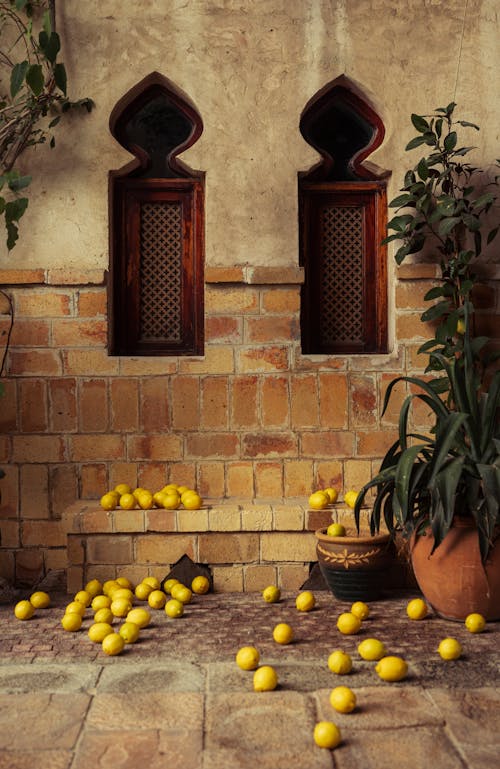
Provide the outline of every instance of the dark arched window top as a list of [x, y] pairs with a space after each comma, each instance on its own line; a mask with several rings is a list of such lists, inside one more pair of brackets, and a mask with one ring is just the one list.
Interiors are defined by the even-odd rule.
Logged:
[[330, 182], [375, 180], [387, 175], [383, 172], [378, 173], [363, 166], [363, 161], [382, 143], [385, 133], [383, 124], [379, 116], [350, 80], [346, 76], [341, 76], [321, 89], [307, 104], [300, 119], [300, 131], [305, 140], [319, 152], [322, 157], [320, 163], [302, 176], [310, 181], [326, 181]]
[[199, 173], [189, 168], [176, 157], [194, 144], [202, 133], [203, 127], [201, 117], [189, 100], [166, 78], [156, 71], [145, 78], [120, 99], [110, 115], [110, 129], [112, 134], [125, 149], [137, 157], [120, 172], [135, 178], [173, 178], [198, 177]]

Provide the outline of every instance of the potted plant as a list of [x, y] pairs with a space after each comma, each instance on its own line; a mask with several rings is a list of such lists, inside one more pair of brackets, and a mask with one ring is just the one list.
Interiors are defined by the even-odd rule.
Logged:
[[[454, 121], [454, 102], [430, 116], [411, 116], [419, 135], [410, 141], [406, 149], [427, 145], [433, 149], [405, 177], [404, 192], [389, 205], [406, 210], [388, 222], [394, 233], [385, 240], [404, 240], [396, 255], [398, 263], [433, 242], [440, 255], [441, 280], [424, 297], [435, 302], [421, 317], [437, 322], [436, 335], [419, 349], [430, 356], [426, 372], [439, 372], [436, 378], [403, 376], [392, 380], [385, 394], [384, 412], [396, 384], [405, 381], [417, 391], [409, 394], [401, 407], [398, 439], [388, 450], [375, 477], [363, 487], [355, 505], [355, 519], [358, 524], [360, 509], [368, 492], [375, 491], [370, 525], [373, 533], [378, 531], [382, 515], [390, 532], [399, 529], [410, 538], [411, 561], [417, 582], [429, 603], [444, 617], [460, 620], [475, 610], [489, 619], [500, 619], [500, 551], [499, 542], [500, 462], [500, 435], [498, 421], [500, 402], [500, 371], [491, 371], [492, 357], [486, 355], [488, 338], [475, 336], [474, 288], [477, 283], [473, 267], [481, 253], [485, 227], [491, 243], [498, 229], [487, 226], [488, 214], [495, 199], [492, 192], [478, 193], [474, 181], [481, 172], [463, 160], [472, 147], [459, 147], [456, 126], [479, 129], [467, 121]], [[419, 399], [431, 410], [429, 434], [414, 433], [409, 423], [411, 405]]]

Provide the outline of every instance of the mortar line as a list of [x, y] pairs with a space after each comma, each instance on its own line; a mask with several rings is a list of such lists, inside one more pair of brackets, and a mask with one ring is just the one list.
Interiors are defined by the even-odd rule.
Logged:
[[468, 5], [468, 0], [465, 0], [464, 13], [462, 23], [462, 27], [461, 36], [458, 55], [457, 67], [455, 81], [454, 91], [453, 98], [455, 102], [458, 83], [462, 54], [463, 44], [465, 32], [465, 25], [467, 13]]

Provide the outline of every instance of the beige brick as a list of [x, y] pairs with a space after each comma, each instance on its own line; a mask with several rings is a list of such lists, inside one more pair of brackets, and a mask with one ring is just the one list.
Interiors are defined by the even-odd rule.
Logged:
[[304, 531], [304, 508], [299, 505], [273, 505], [273, 528], [277, 531]]
[[153, 493], [167, 484], [165, 463], [161, 461], [156, 462], [147, 462], [138, 466], [138, 485], [149, 490]]
[[407, 280], [430, 279], [439, 277], [440, 270], [438, 264], [419, 262], [414, 263], [405, 263], [398, 266], [397, 271], [397, 276], [398, 280]]
[[124, 432], [137, 431], [139, 423], [139, 396], [138, 379], [119, 378], [111, 380], [110, 391], [111, 428], [113, 431]]
[[228, 429], [228, 388], [227, 377], [217, 376], [208, 376], [201, 379], [201, 397], [200, 424], [203, 429]]
[[107, 340], [107, 321], [95, 319], [89, 320], [71, 319], [61, 320], [54, 320], [52, 324], [52, 345], [56, 347], [105, 347]]
[[84, 571], [82, 566], [76, 566], [69, 566], [66, 572], [66, 591], [68, 595], [73, 595], [83, 588], [86, 582], [84, 575]]
[[205, 433], [185, 434], [186, 452], [188, 456], [202, 458], [237, 458], [239, 452], [238, 435], [230, 433], [216, 433], [212, 431]]
[[203, 498], [221, 498], [225, 496], [225, 483], [224, 462], [203, 462], [199, 466], [197, 489]]
[[108, 488], [113, 489], [117, 485], [121, 483], [126, 483], [133, 488], [137, 488], [137, 464], [135, 463], [122, 461], [114, 461], [109, 468], [109, 475]]
[[15, 553], [15, 582], [24, 585], [33, 585], [42, 577], [44, 572], [43, 557], [43, 550], [39, 547], [33, 548], [25, 548]]
[[335, 509], [329, 508], [322, 510], [305, 510], [305, 527], [307, 531], [315, 532], [318, 529], [327, 527], [333, 520], [339, 522]]
[[97, 579], [102, 583], [109, 579], [114, 579], [117, 575], [117, 569], [113, 564], [100, 565], [90, 564], [86, 563], [84, 573], [85, 576], [83, 585], [90, 580]]
[[264, 427], [268, 428], [277, 427], [288, 427], [290, 423], [289, 388], [289, 381], [287, 377], [281, 376], [266, 376], [261, 380], [262, 418]]
[[367, 460], [361, 460], [350, 459], [345, 462], [344, 471], [344, 490], [353, 489], [358, 490], [371, 479], [371, 463]]
[[343, 487], [343, 464], [339, 461], [325, 461], [317, 463], [316, 474], [317, 486], [320, 488], [326, 488], [331, 487], [340, 491]]
[[16, 520], [0, 520], [0, 541], [2, 548], [16, 548], [20, 547], [20, 523]]
[[401, 313], [396, 314], [396, 339], [401, 340], [420, 338], [424, 339], [433, 338], [437, 324], [437, 321], [429, 322], [422, 322], [419, 313], [413, 313], [409, 312]]
[[170, 428], [169, 402], [168, 391], [168, 377], [152, 377], [140, 379], [140, 429], [145, 433], [155, 433], [164, 431]]
[[291, 420], [292, 428], [296, 429], [311, 428], [319, 426], [319, 403], [317, 378], [315, 374], [299, 375], [292, 377], [290, 384], [291, 392]]
[[196, 488], [196, 466], [194, 462], [173, 462], [169, 463], [167, 476], [168, 482], [175, 483], [188, 486], [190, 488]]
[[177, 520], [175, 511], [164, 510], [162, 509], [154, 509], [146, 511], [146, 531], [158, 532], [177, 531]]
[[278, 315], [272, 316], [246, 317], [244, 324], [244, 343], [248, 344], [259, 343], [288, 342], [294, 342], [300, 340], [300, 328], [298, 319], [295, 315], [289, 316], [283, 316]]
[[180, 373], [193, 374], [212, 374], [216, 375], [229, 374], [233, 373], [235, 369], [234, 358], [234, 354], [232, 345], [216, 345], [210, 346], [206, 345], [205, 352], [203, 359], [193, 359], [183, 358], [179, 360], [179, 369]]
[[65, 375], [86, 376], [91, 372], [94, 376], [117, 375], [119, 372], [119, 358], [109, 356], [105, 350], [71, 349], [63, 352], [63, 366]]
[[258, 423], [258, 385], [259, 379], [255, 376], [237, 376], [232, 379], [230, 384], [231, 404], [231, 428], [244, 428], [257, 427]]
[[13, 436], [12, 443], [12, 461], [19, 463], [41, 463], [54, 462], [59, 463], [66, 459], [65, 443], [63, 437], [49, 435], [47, 436]]
[[80, 470], [80, 493], [83, 498], [99, 499], [106, 490], [107, 484], [107, 465], [104, 463], [89, 463], [81, 465]]
[[152, 534], [140, 535], [136, 537], [136, 556], [135, 560], [139, 563], [148, 564], [159, 564], [167, 566], [176, 562], [183, 554], [187, 554], [192, 560], [199, 561], [197, 550], [197, 546], [196, 537], [183, 534], [172, 535]]
[[310, 495], [314, 482], [313, 464], [311, 460], [292, 460], [284, 462], [284, 498]]
[[209, 531], [241, 531], [241, 513], [238, 506], [224, 505], [219, 506], [211, 507], [208, 512], [209, 516], [208, 527]]
[[18, 428], [18, 422], [19, 418], [18, 409], [17, 384], [15, 380], [1, 380], [4, 385], [4, 393], [2, 397], [0, 413], [0, 434], [16, 432]]
[[178, 359], [169, 357], [159, 356], [152, 357], [142, 356], [137, 358], [129, 357], [123, 357], [118, 359], [119, 374], [123, 376], [132, 376], [147, 377], [164, 376], [177, 373], [178, 367]]
[[307, 532], [302, 533], [292, 532], [283, 533], [275, 532], [269, 533], [263, 532], [261, 535], [261, 555], [262, 561], [279, 562], [291, 562], [295, 561], [304, 562], [317, 560], [316, 551], [316, 540], [314, 534]]
[[40, 289], [28, 290], [18, 293], [15, 299], [16, 317], [36, 317], [45, 318], [52, 317], [56, 318], [70, 315], [72, 311], [72, 292], [58, 291], [41, 288]]
[[12, 347], [49, 347], [51, 325], [51, 321], [38, 318], [32, 318], [26, 319], [20, 318], [16, 318], [12, 331], [11, 342]]
[[285, 267], [281, 266], [277, 267], [258, 266], [254, 267], [246, 267], [246, 278], [248, 283], [265, 285], [266, 284], [302, 284], [304, 280], [304, 271], [302, 267]]
[[243, 533], [234, 534], [224, 533], [208, 533], [199, 535], [199, 560], [205, 563], [211, 564], [236, 563], [247, 563], [259, 560], [259, 538], [258, 534]]
[[19, 468], [12, 464], [2, 466], [4, 474], [1, 481], [0, 516], [4, 518], [12, 517], [17, 517], [20, 505], [19, 490]]
[[60, 548], [52, 548], [44, 552], [44, 562], [46, 571], [48, 572], [52, 570], [66, 570], [67, 566], [67, 550], [65, 546]]
[[341, 431], [316, 431], [314, 432], [303, 432], [301, 435], [301, 456], [307, 456], [324, 458], [325, 456], [334, 457], [347, 457], [353, 455], [355, 438], [354, 433]]
[[208, 316], [205, 320], [205, 339], [207, 343], [215, 342], [229, 344], [241, 344], [243, 337], [243, 322], [242, 318], [231, 317], [227, 316]]
[[320, 423], [323, 428], [332, 429], [347, 429], [349, 412], [348, 406], [349, 402], [349, 392], [347, 375], [340, 373], [325, 373], [321, 372], [319, 376]]
[[104, 510], [99, 508], [85, 510], [80, 517], [80, 531], [87, 533], [111, 533], [113, 530], [113, 512]]
[[178, 459], [182, 457], [182, 437], [171, 433], [162, 435], [131, 435], [127, 437], [128, 456], [130, 460], [135, 461], [142, 460], [165, 461], [170, 461]]
[[274, 287], [271, 289], [263, 289], [261, 293], [261, 303], [263, 311], [270, 313], [290, 313], [294, 312], [298, 313], [300, 309], [300, 287], [298, 286], [295, 288], [286, 288]]
[[227, 314], [232, 316], [251, 313], [258, 313], [259, 307], [259, 293], [258, 289], [245, 286], [233, 287], [210, 285], [206, 287], [205, 296], [205, 309], [208, 314], [217, 314], [222, 315]]
[[251, 462], [229, 462], [227, 465], [227, 476], [226, 480], [227, 486], [227, 494], [228, 498], [241, 497], [252, 499], [255, 493], [254, 488], [254, 479], [253, 466]]
[[80, 565], [84, 564], [86, 551], [84, 545], [84, 539], [79, 535], [68, 534], [67, 539], [67, 558], [69, 566], [76, 565]]
[[121, 535], [103, 535], [98, 537], [89, 537], [87, 540], [87, 562], [91, 564], [127, 564], [134, 562], [133, 544], [133, 540], [131, 536]]
[[259, 462], [255, 464], [254, 472], [255, 474], [255, 481], [256, 497], [263, 499], [276, 497], [281, 498], [283, 495], [283, 468], [281, 462]]
[[383, 457], [388, 449], [398, 439], [398, 432], [394, 430], [375, 430], [373, 431], [358, 431], [357, 436], [357, 449], [356, 454], [360, 457], [375, 457], [379, 458]]
[[214, 587], [214, 591], [222, 593], [227, 592], [231, 593], [236, 592], [243, 592], [243, 566], [215, 566], [212, 571]]
[[[123, 460], [125, 453], [125, 437], [118, 435], [106, 435], [102, 434], [94, 435], [75, 435], [69, 437], [69, 453], [72, 461], [81, 462], [97, 460]], [[59, 461], [55, 459], [51, 461]]]
[[146, 531], [146, 515], [145, 511], [141, 509], [125, 510], [119, 509], [112, 512], [113, 520], [113, 529], [115, 533], [142, 532]]
[[77, 310], [77, 314], [81, 317], [86, 317], [105, 316], [107, 312], [107, 297], [105, 289], [79, 289], [76, 294]]
[[43, 284], [45, 281], [45, 269], [2, 269], [0, 272], [0, 284], [4, 286], [14, 285]]
[[66, 546], [66, 532], [64, 523], [59, 520], [50, 521], [40, 520], [33, 521], [29, 520], [25, 520], [22, 525], [22, 546], [26, 548], [37, 546], [50, 547], [59, 547]]
[[11, 349], [8, 358], [8, 373], [13, 376], [49, 376], [60, 375], [62, 372], [62, 367], [60, 353], [56, 350], [30, 349], [32, 350], [19, 350]]
[[21, 517], [27, 519], [48, 519], [50, 515], [48, 471], [47, 466], [40, 464], [33, 465], [29, 464], [23, 464], [20, 469], [20, 507]]
[[237, 370], [242, 373], [252, 373], [282, 371], [289, 369], [289, 350], [288, 346], [269, 345], [261, 347], [257, 346], [251, 347], [243, 347], [236, 351], [236, 360]]
[[273, 514], [271, 506], [267, 505], [257, 505], [242, 506], [241, 515], [241, 527], [243, 531], [271, 531], [273, 524]]
[[242, 443], [242, 450], [245, 456], [257, 458], [272, 458], [291, 457], [296, 456], [297, 452], [298, 438], [297, 434], [293, 432], [279, 432], [268, 433], [261, 432], [257, 433], [248, 433], [243, 436]]
[[244, 591], [246, 592], [263, 591], [268, 585], [277, 585], [277, 567], [270, 565], [262, 565], [250, 565], [243, 568], [244, 582]]
[[208, 519], [208, 509], [204, 508], [197, 510], [187, 510], [180, 507], [177, 512], [177, 530], [180, 532], [205, 532], [209, 530]]
[[79, 428], [82, 433], [107, 432], [109, 425], [108, 398], [108, 392], [107, 381], [104, 379], [81, 380], [78, 390], [78, 410]]
[[55, 285], [96, 285], [103, 284], [105, 280], [105, 273], [103, 269], [84, 270], [61, 268], [56, 268], [48, 270], [47, 277], [47, 283]]
[[55, 432], [74, 432], [77, 428], [76, 382], [75, 378], [64, 378], [50, 379], [48, 382], [49, 404], [49, 419], [50, 429]]
[[243, 267], [230, 267], [213, 265], [215, 266], [207, 266], [205, 269], [205, 283], [242, 283], [244, 280]]
[[175, 429], [183, 429], [192, 430], [198, 428], [200, 421], [200, 405], [199, 382], [198, 377], [179, 376], [173, 379], [172, 386], [172, 424]]
[[378, 403], [377, 398], [377, 385], [375, 376], [358, 376], [352, 375], [350, 379], [350, 399], [351, 397], [350, 423], [351, 427], [364, 427], [375, 426], [377, 422], [378, 412], [377, 407]]
[[306, 564], [278, 564], [278, 584], [285, 590], [296, 591], [300, 590], [303, 585], [309, 577], [309, 566]]

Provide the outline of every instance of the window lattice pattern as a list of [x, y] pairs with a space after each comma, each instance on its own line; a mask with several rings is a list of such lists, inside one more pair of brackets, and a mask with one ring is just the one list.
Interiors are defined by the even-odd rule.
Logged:
[[176, 343], [181, 341], [181, 288], [182, 266], [182, 212], [180, 203], [160, 202], [146, 202], [141, 205], [141, 248], [140, 271], [140, 298], [141, 340], [158, 340]]
[[322, 297], [321, 307], [320, 329], [321, 343], [326, 346], [335, 343], [363, 342], [363, 306], [363, 207], [325, 206], [321, 212], [321, 272], [323, 284], [321, 293]]

